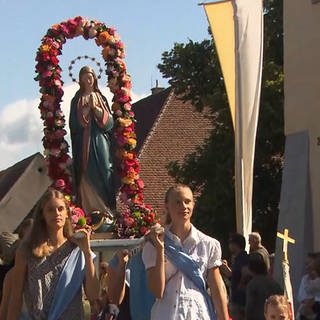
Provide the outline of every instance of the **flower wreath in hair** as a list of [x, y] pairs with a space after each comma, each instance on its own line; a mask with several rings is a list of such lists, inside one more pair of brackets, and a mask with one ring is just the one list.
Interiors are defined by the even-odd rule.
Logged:
[[58, 181], [63, 181], [65, 194], [72, 195], [72, 161], [69, 155], [69, 146], [65, 139], [66, 132], [65, 127], [65, 117], [60, 106], [64, 92], [63, 87], [63, 82], [61, 78], [62, 70], [59, 64], [59, 57], [62, 53], [63, 44], [69, 39], [81, 36], [86, 40], [94, 39], [97, 46], [102, 48], [102, 56], [105, 62], [105, 70], [108, 80], [108, 86], [113, 96], [112, 103], [113, 116], [115, 121], [114, 134], [116, 145], [117, 171], [121, 179], [120, 195], [119, 197], [128, 209], [119, 214], [116, 223], [116, 229], [119, 237], [141, 237], [153, 225], [158, 221], [151, 207], [144, 204], [143, 199], [143, 192], [144, 184], [139, 175], [140, 167], [135, 150], [136, 145], [135, 120], [131, 104], [131, 79], [127, 72], [124, 60], [124, 45], [114, 28], [107, 27], [104, 23], [79, 16], [50, 27], [42, 39], [36, 55], [36, 75], [35, 80], [39, 82], [41, 97], [39, 107], [44, 127], [44, 134], [43, 138], [44, 154], [47, 165], [48, 175], [53, 181], [53, 185]]

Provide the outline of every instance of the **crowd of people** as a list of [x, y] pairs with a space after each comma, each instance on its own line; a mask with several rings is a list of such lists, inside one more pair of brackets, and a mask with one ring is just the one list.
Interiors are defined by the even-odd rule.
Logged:
[[[191, 189], [185, 185], [176, 185], [168, 189], [164, 197], [165, 220], [151, 229], [141, 250], [132, 255], [126, 250], [119, 250], [109, 262], [100, 262], [99, 271], [95, 269], [94, 256], [90, 246], [90, 227], [86, 226], [80, 230], [86, 236], [76, 237], [71, 227], [70, 214], [67, 201], [60, 191], [50, 189], [40, 200], [33, 219], [29, 220], [17, 243], [14, 258], [10, 263], [12, 267], [4, 279], [0, 309], [0, 320], [31, 319], [59, 319], [78, 320], [85, 319], [84, 299], [90, 302], [91, 310], [91, 320], [111, 320], [115, 319], [138, 320], [224, 320], [228, 319], [243, 320], [269, 320], [292, 319], [291, 306], [283, 295], [283, 288], [272, 276], [272, 267], [267, 249], [262, 246], [260, 235], [255, 232], [249, 235], [250, 251], [246, 253], [246, 240], [241, 234], [233, 233], [229, 239], [230, 261], [223, 259], [219, 241], [206, 235], [196, 228], [191, 222], [195, 202]], [[302, 278], [298, 296], [300, 304], [297, 314], [301, 320], [319, 319], [320, 293], [320, 254], [309, 254], [306, 273]]]

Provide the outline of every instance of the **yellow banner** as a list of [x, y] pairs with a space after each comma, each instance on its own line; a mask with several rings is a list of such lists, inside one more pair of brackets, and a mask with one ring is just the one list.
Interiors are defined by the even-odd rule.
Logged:
[[205, 11], [209, 22], [218, 54], [223, 75], [227, 94], [232, 118], [233, 124], [235, 127], [235, 41], [234, 18], [234, 13], [232, 1], [224, 1], [217, 3], [212, 3], [204, 4]]

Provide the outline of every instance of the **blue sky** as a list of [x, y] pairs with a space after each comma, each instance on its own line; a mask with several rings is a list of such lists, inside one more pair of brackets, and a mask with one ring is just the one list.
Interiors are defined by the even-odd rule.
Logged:
[[[0, 160], [0, 170], [1, 170], [36, 152], [42, 152], [41, 144], [42, 130], [37, 107], [39, 99], [38, 89], [38, 83], [33, 80], [34, 76], [35, 56], [43, 36], [52, 24], [59, 23], [79, 15], [88, 18], [95, 19], [116, 28], [122, 40], [125, 44], [127, 71], [132, 76], [133, 90], [133, 95], [136, 100], [149, 94], [151, 86], [158, 80], [160, 86], [167, 87], [167, 81], [163, 79], [157, 69], [157, 65], [161, 60], [161, 55], [165, 50], [170, 50], [175, 42], [187, 42], [189, 38], [196, 41], [208, 38], [207, 29], [208, 25], [204, 11], [196, 0], [124, 0], [120, 1], [96, 0], [53, 0], [49, 1], [31, 0], [0, 0], [0, 6], [2, 14], [2, 31], [0, 35], [1, 48], [0, 97], [0, 152], [2, 156]], [[87, 54], [100, 59], [100, 50], [92, 40], [85, 41], [82, 37], [68, 41], [64, 46], [60, 62], [61, 67], [66, 70], [71, 60], [78, 56]], [[63, 79], [65, 83], [65, 105], [70, 98], [76, 89], [65, 72]], [[100, 87], [105, 86], [107, 78], [102, 78], [100, 82]], [[82, 64], [81, 62], [74, 70], [75, 75]]]

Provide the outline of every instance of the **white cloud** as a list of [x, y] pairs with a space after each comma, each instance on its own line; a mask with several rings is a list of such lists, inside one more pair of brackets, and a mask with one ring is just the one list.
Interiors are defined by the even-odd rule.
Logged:
[[[38, 107], [41, 98], [27, 100], [25, 99], [13, 102], [3, 107], [0, 111], [0, 171], [15, 164], [17, 162], [37, 152], [43, 153], [42, 141], [41, 140], [43, 136], [43, 126]], [[78, 87], [78, 85], [74, 83], [64, 86], [64, 95], [61, 107], [65, 115], [67, 122], [69, 118], [69, 106], [72, 98]], [[106, 88], [101, 90], [111, 104], [112, 96], [109, 90]], [[140, 95], [138, 94], [132, 93], [133, 103], [148, 95], [144, 94]], [[66, 138], [70, 145], [69, 133]]]

